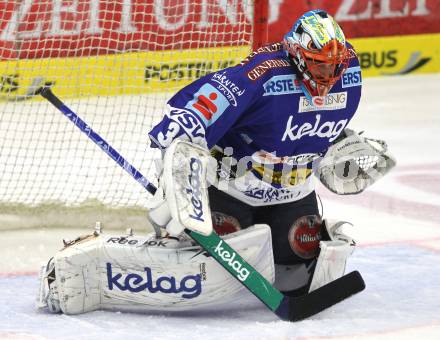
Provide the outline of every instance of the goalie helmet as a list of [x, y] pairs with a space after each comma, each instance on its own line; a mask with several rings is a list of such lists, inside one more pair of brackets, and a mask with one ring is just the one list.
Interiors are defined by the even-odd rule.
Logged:
[[299, 75], [302, 81], [302, 86], [304, 91], [308, 97], [319, 96], [325, 96], [330, 91], [332, 87], [340, 78], [348, 66], [351, 55], [346, 46], [346, 41], [342, 30], [333, 18], [326, 12], [322, 10], [313, 10], [306, 13], [297, 20], [292, 29], [284, 36], [283, 45], [298, 70]]

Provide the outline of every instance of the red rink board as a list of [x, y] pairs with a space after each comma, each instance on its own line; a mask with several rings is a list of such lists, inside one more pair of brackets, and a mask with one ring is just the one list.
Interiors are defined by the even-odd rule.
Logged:
[[232, 45], [237, 46], [251, 40], [251, 18], [247, 18], [241, 1], [225, 3], [217, 0], [119, 0], [112, 1], [102, 0], [53, 1], [49, 0], [0, 1], [0, 59], [17, 58], [68, 57], [115, 53], [129, 51], [150, 51], [228, 46]]
[[[234, 45], [239, 45], [251, 40], [251, 18], [247, 18], [242, 4], [243, 0], [234, 1], [206, 0], [76, 0], [62, 0], [55, 2], [51, 0], [6, 0], [0, 2], [0, 59], [20, 58], [67, 57], [108, 54], [130, 51], [151, 51]], [[415, 34], [440, 33], [440, 0], [268, 0], [269, 4], [269, 25], [267, 42], [279, 42], [299, 16], [310, 9], [323, 8], [333, 15], [343, 28], [348, 38]], [[245, 29], [237, 23], [244, 21], [248, 22]], [[169, 24], [168, 29], [164, 29], [164, 23]], [[54, 3], [58, 3], [61, 7], [55, 8]], [[226, 9], [226, 3], [233, 7]], [[253, 0], [257, 3], [266, 0]]]
[[440, 0], [434, 0], [321, 0], [272, 0], [271, 12], [269, 22], [269, 43], [281, 40], [284, 34], [290, 30], [297, 18], [307, 11], [318, 8], [328, 11], [340, 24], [348, 38], [383, 36], [435, 33], [440, 32]]

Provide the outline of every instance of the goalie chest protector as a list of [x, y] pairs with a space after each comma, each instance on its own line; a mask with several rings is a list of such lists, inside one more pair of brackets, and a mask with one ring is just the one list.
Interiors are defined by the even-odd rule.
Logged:
[[[167, 115], [148, 133], [154, 147], [167, 148], [175, 138], [186, 138], [197, 144], [221, 151], [238, 160], [245, 158], [253, 160], [248, 164], [246, 186], [235, 183], [227, 189], [229, 194], [251, 205], [268, 205], [298, 200], [309, 194], [314, 188], [310, 178], [312, 165], [310, 160], [323, 154], [345, 128], [355, 113], [360, 101], [362, 80], [361, 71], [357, 57], [352, 57], [348, 68], [327, 96], [309, 98], [305, 94], [298, 76], [281, 44], [275, 44], [258, 49], [238, 65], [202, 77], [181, 90], [169, 100]], [[271, 178], [264, 177], [264, 167], [268, 160], [273, 169]], [[287, 180], [282, 173], [285, 166], [291, 167]], [[301, 172], [296, 171], [297, 164], [309, 171]], [[232, 183], [235, 178], [228, 178]]]

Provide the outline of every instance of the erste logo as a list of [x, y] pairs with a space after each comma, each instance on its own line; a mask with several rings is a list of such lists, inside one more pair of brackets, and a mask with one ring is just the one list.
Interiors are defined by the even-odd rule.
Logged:
[[358, 67], [354, 67], [348, 68], [342, 76], [342, 88], [346, 88], [351, 87], [358, 86], [362, 85], [362, 81], [361, 70], [360, 66], [356, 66]]
[[295, 75], [288, 75], [282, 75], [274, 76], [267, 81], [263, 84], [264, 92], [263, 96], [280, 95], [284, 95], [298, 93], [303, 93], [299, 82]]
[[193, 108], [194, 108], [200, 111], [206, 119], [210, 120], [211, 119], [213, 114], [217, 112], [217, 107], [213, 101], [218, 98], [217, 93], [213, 92], [209, 94], [209, 98], [203, 95], [199, 95], [197, 102], [196, 102], [192, 104]]

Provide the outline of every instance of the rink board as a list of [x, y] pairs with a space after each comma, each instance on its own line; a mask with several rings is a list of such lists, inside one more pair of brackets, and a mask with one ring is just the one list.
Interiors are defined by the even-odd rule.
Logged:
[[358, 54], [364, 77], [377, 76], [407, 74], [422, 74], [440, 72], [440, 34], [424, 34], [418, 35], [383, 37], [350, 39]]
[[[25, 59], [0, 62], [0, 75], [1, 79], [0, 100], [13, 100], [17, 98], [29, 100], [35, 97], [22, 97], [32, 93], [36, 87], [46, 84], [52, 84], [60, 97], [111, 96], [176, 91], [201, 76], [238, 63], [249, 53], [249, 45], [241, 47], [232, 47], [197, 49], [177, 51], [137, 52], [87, 57], [69, 58]], [[440, 33], [422, 35], [364, 38], [350, 40], [358, 53], [364, 77], [390, 75], [440, 72]]]
[[235, 47], [209, 48], [177, 51], [143, 52], [137, 52], [73, 58], [53, 58], [13, 60], [0, 62], [0, 75], [1, 79], [0, 100], [10, 100], [31, 93], [33, 88], [46, 84], [52, 84], [59, 97], [109, 96], [164, 92], [174, 91], [188, 84], [192, 81], [204, 75], [239, 63], [249, 52], [249, 46]]

